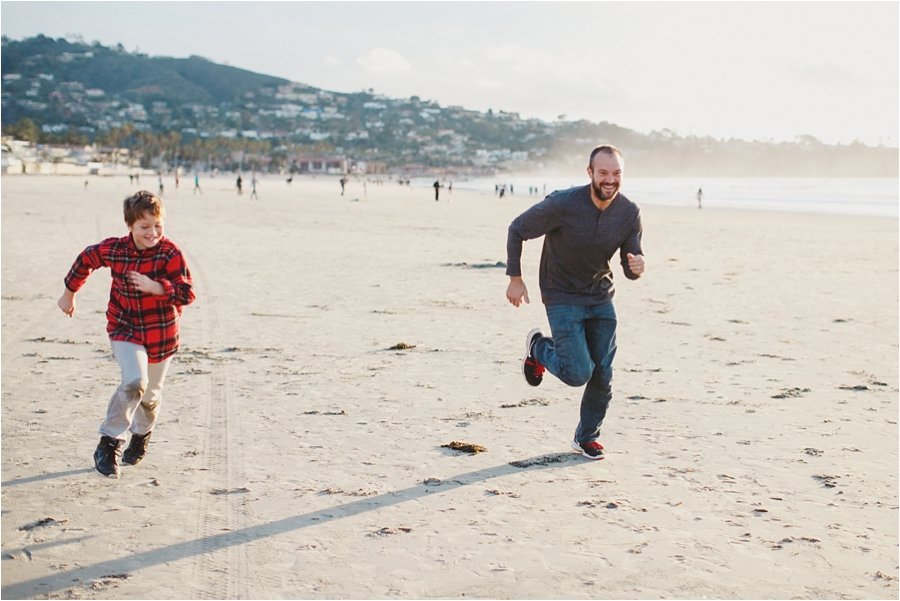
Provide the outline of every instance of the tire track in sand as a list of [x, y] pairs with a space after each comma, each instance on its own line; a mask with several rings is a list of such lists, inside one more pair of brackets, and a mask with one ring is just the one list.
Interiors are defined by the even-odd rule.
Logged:
[[[216, 544], [213, 537], [229, 531], [242, 530], [245, 526], [245, 515], [241, 509], [243, 482], [243, 464], [240, 452], [240, 419], [235, 407], [227, 367], [214, 365], [207, 376], [208, 384], [205, 425], [206, 439], [204, 443], [205, 470], [201, 480], [199, 509], [196, 519], [195, 530], [199, 552], [194, 567], [194, 585], [197, 589], [194, 598], [217, 599], [247, 599], [250, 595], [247, 545], [230, 545], [223, 549]], [[221, 328], [217, 293], [196, 256], [190, 255], [188, 259], [195, 283], [200, 285], [205, 344], [210, 349], [220, 345]]]

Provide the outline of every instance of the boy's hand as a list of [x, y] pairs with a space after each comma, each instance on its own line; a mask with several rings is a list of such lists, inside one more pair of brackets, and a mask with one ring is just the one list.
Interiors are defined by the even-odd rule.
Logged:
[[162, 284], [146, 276], [135, 271], [130, 271], [128, 274], [128, 281], [140, 291], [155, 296], [163, 296], [165, 293], [165, 289]]
[[521, 277], [510, 276], [510, 282], [506, 294], [508, 301], [516, 307], [519, 307], [523, 301], [530, 304], [526, 285]]
[[75, 293], [73, 293], [67, 289], [58, 301], [58, 305], [61, 310], [71, 318], [73, 315], [76, 307], [75, 298]]

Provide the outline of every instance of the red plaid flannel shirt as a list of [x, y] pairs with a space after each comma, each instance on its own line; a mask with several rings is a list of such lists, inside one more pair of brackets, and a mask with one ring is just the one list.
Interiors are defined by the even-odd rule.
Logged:
[[[113, 275], [107, 314], [108, 324], [107, 329], [110, 339], [135, 343], [146, 347], [150, 363], [161, 362], [176, 353], [179, 345], [179, 321], [183, 307], [193, 302], [195, 298], [191, 276], [185, 260], [179, 248], [167, 238], [162, 238], [156, 246], [139, 251], [130, 234], [121, 238], [110, 238], [87, 248], [78, 256], [65, 280], [66, 288], [75, 293], [83, 286], [91, 272], [102, 267], [109, 267]], [[141, 292], [128, 281], [127, 274], [131, 271], [136, 271], [162, 284], [165, 290], [165, 295], [155, 296]]]

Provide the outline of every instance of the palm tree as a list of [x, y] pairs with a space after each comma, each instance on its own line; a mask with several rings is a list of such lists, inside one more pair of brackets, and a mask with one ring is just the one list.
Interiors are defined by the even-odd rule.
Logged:
[[164, 145], [171, 148], [172, 156], [172, 168], [177, 170], [177, 160], [179, 149], [179, 143], [181, 139], [181, 133], [174, 131], [168, 131], [164, 137]]

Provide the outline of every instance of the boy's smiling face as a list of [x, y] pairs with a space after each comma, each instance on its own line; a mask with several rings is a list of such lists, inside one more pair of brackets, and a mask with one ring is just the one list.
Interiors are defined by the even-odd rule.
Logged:
[[155, 247], [159, 242], [163, 236], [164, 222], [162, 218], [156, 217], [149, 213], [144, 213], [141, 218], [128, 226], [136, 246], [140, 250]]

